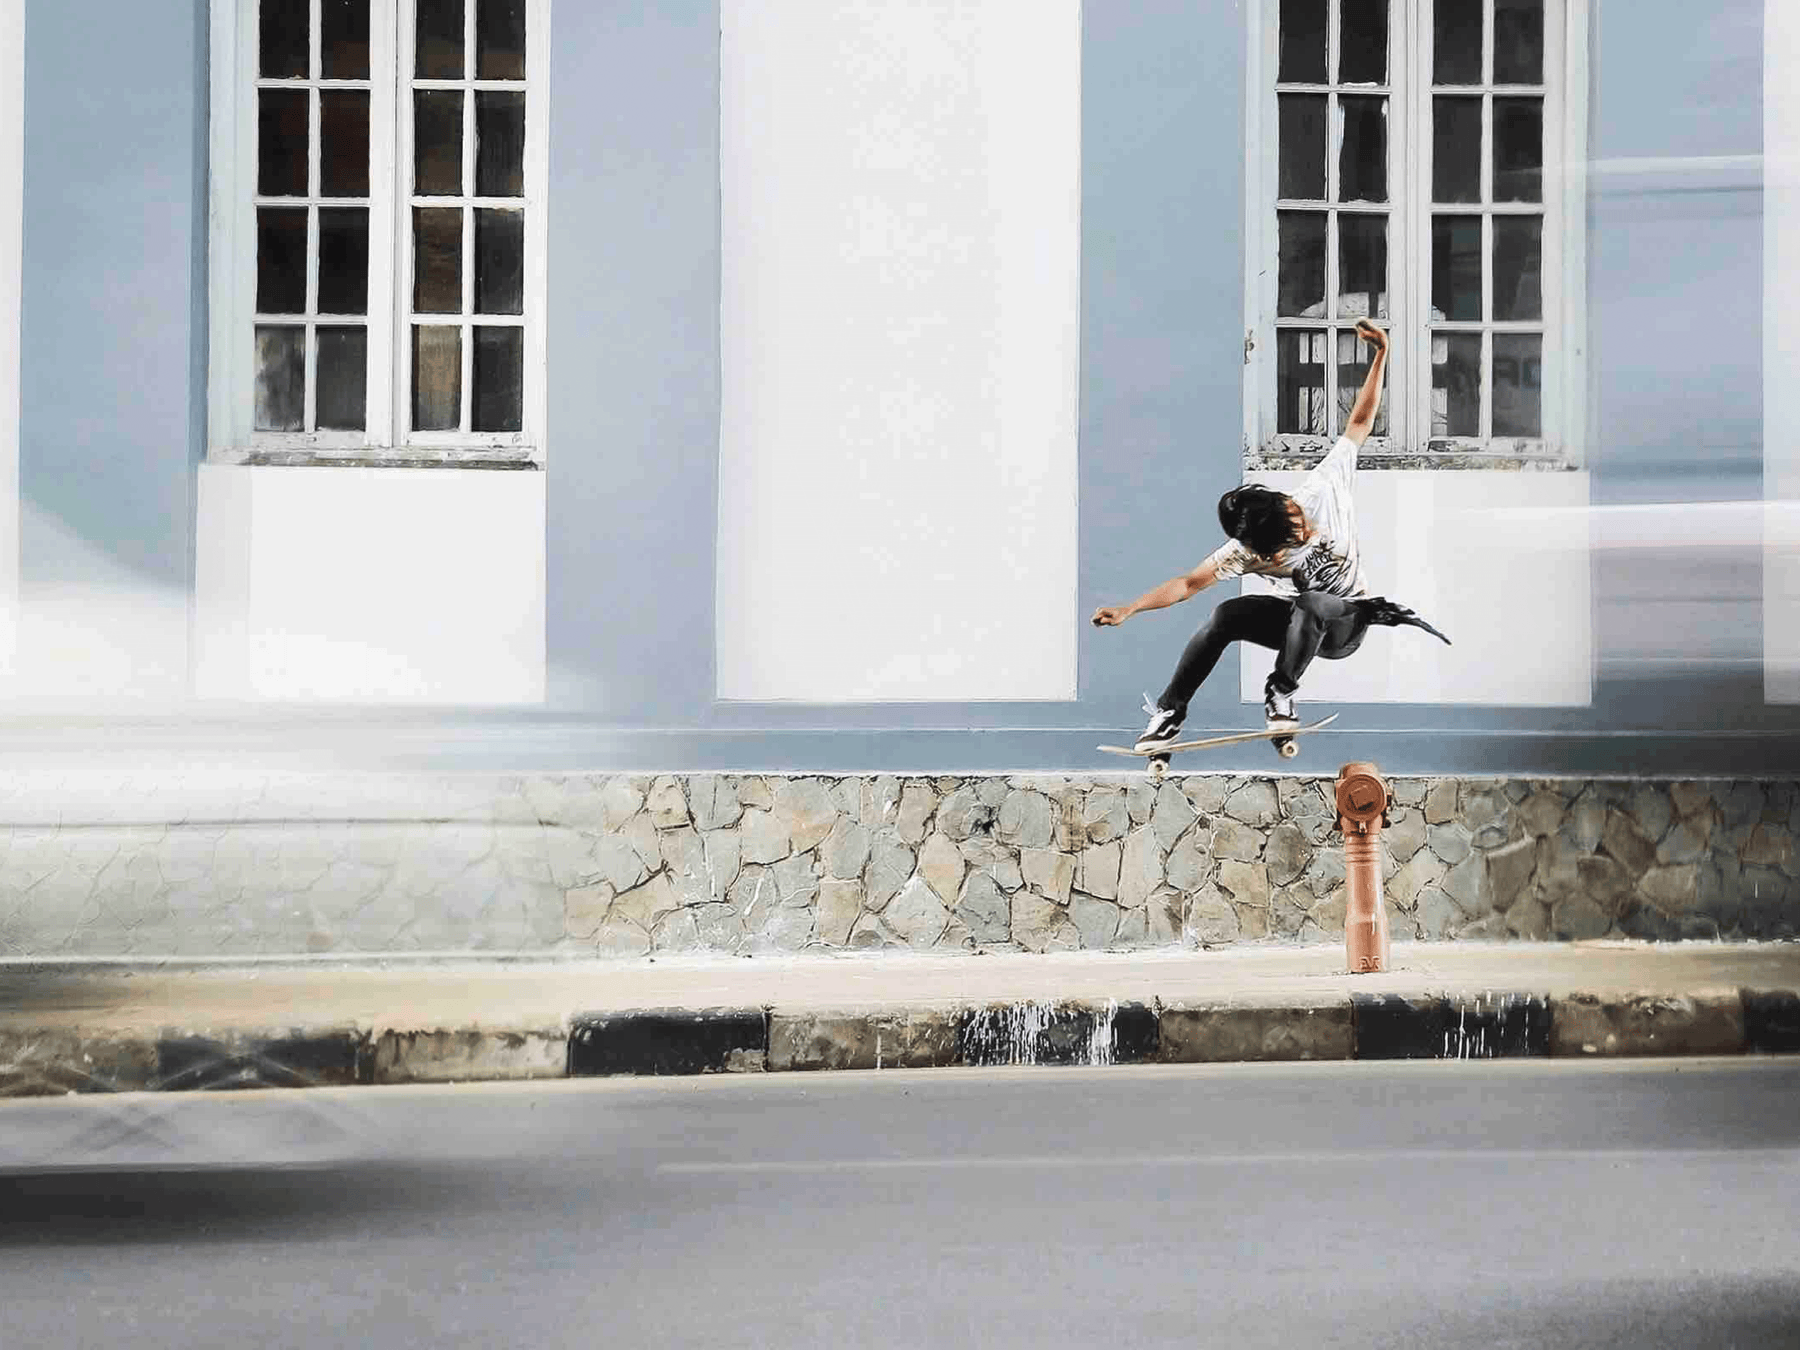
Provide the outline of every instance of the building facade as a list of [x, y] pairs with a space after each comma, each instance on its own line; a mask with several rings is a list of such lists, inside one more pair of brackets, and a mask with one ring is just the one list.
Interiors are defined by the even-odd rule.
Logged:
[[[937, 773], [1106, 769], [1092, 746], [1131, 733], [1209, 600], [1100, 631], [1085, 618], [1191, 566], [1217, 543], [1213, 501], [1246, 475], [1287, 482], [1330, 443], [1366, 361], [1347, 325], [1371, 314], [1395, 335], [1386, 406], [1356, 488], [1370, 583], [1444, 627], [1456, 645], [1380, 630], [1352, 661], [1321, 664], [1301, 696], [1342, 709], [1344, 757], [1420, 774], [1779, 775], [1794, 765], [1800, 610], [1782, 549], [1797, 426], [1781, 329], [1796, 279], [1778, 224], [1791, 194], [1773, 138], [1795, 139], [1782, 85], [1796, 49], [1777, 5], [1608, 5], [1599, 0], [900, 1], [876, 6], [544, 0], [218, 0], [100, 7], [111, 41], [94, 44], [96, 8], [11, 0], [0, 49], [0, 530], [0, 640], [14, 710], [251, 709], [484, 719], [599, 769]], [[1190, 726], [1254, 725], [1266, 660], [1251, 654], [1202, 690]]]

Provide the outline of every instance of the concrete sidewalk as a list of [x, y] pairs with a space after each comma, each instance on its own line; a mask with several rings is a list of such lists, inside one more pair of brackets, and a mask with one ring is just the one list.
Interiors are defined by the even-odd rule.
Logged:
[[1219, 951], [931, 957], [889, 955], [559, 963], [436, 962], [374, 967], [342, 964], [0, 965], [0, 1094], [534, 1078], [590, 1074], [1005, 1064], [1610, 1054], [1720, 1054], [1800, 1051], [1800, 944], [1599, 944], [1396, 944], [1389, 973], [1350, 976], [1336, 947], [1239, 947]]

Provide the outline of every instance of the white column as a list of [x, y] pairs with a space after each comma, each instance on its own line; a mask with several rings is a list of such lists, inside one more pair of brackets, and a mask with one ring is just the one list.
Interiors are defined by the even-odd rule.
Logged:
[[722, 411], [717, 570], [718, 696], [809, 701], [1072, 699], [1076, 691], [1077, 415], [1079, 267], [1080, 11], [1079, 0], [888, 0], [878, 4], [724, 0], [722, 15]]
[[1800, 18], [1794, 0], [1764, 0], [1764, 147], [1763, 432], [1765, 521], [1763, 615], [1765, 699], [1772, 703], [1800, 703], [1800, 530], [1795, 529], [1796, 502], [1800, 502]]
[[0, 0], [0, 689], [11, 684], [17, 645], [20, 536], [19, 489], [20, 339], [22, 261], [24, 24], [25, 0]]

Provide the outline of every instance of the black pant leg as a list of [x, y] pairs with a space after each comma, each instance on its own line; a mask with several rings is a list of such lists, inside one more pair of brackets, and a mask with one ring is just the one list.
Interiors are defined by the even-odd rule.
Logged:
[[1281, 693], [1294, 693], [1313, 658], [1338, 659], [1350, 655], [1360, 646], [1368, 626], [1367, 614], [1355, 601], [1322, 592], [1302, 592], [1293, 603], [1293, 610], [1274, 670], [1267, 683]]
[[1234, 641], [1243, 641], [1280, 651], [1287, 636], [1295, 601], [1276, 596], [1239, 596], [1219, 602], [1208, 620], [1189, 641], [1169, 683], [1157, 703], [1185, 718], [1188, 702], [1210, 674], [1226, 648]]

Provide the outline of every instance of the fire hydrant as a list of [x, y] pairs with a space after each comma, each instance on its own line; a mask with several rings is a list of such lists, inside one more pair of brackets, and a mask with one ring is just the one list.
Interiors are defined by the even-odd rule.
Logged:
[[1352, 973], [1380, 972], [1387, 968], [1389, 956], [1389, 931], [1383, 898], [1381, 829], [1389, 823], [1387, 813], [1392, 797], [1375, 764], [1358, 762], [1343, 766], [1337, 779], [1335, 795], [1339, 827], [1344, 837], [1344, 856], [1348, 896], [1345, 929], [1348, 970]]

